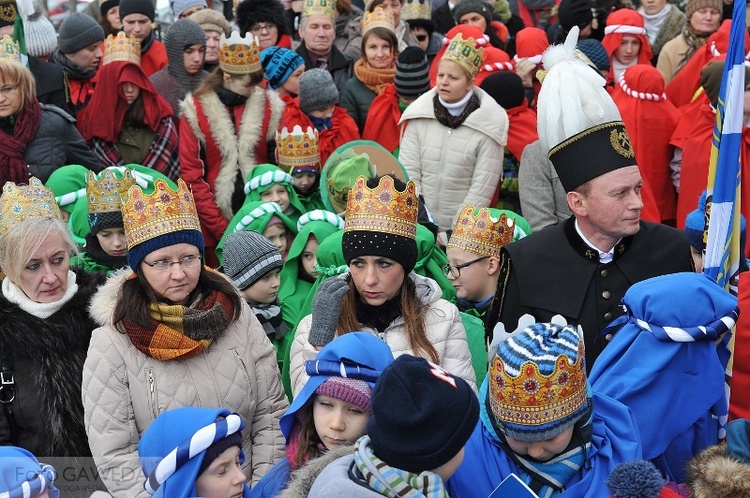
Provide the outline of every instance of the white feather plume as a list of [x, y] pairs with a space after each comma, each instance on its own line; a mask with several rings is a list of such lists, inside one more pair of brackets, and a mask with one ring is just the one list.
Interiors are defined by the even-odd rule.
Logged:
[[550, 47], [543, 55], [543, 63], [546, 73], [538, 99], [538, 131], [541, 144], [546, 152], [569, 137], [596, 125], [621, 120], [620, 113], [605, 88], [606, 82], [602, 75], [581, 59], [582, 55], [576, 50], [579, 28], [575, 26], [569, 33], [563, 44]]

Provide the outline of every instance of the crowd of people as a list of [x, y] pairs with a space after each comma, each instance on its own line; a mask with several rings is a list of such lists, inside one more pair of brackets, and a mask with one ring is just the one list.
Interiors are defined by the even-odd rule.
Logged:
[[[56, 30], [37, 3], [0, 1], [0, 495], [13, 497], [108, 496], [118, 498], [487, 497], [522, 496], [581, 498], [750, 497], [750, 313], [750, 284], [744, 260], [732, 294], [702, 274], [710, 149], [732, 20], [732, 5], [718, 0], [607, 2], [600, 0], [366, 0], [172, 0], [175, 22], [158, 31], [152, 0], [97, 0], [67, 17]], [[59, 457], [79, 476], [90, 461], [97, 490], [60, 486]], [[741, 213], [750, 216], [750, 189], [742, 190]], [[750, 103], [750, 69], [745, 68], [745, 100]], [[741, 139], [743, 172], [750, 146]]]

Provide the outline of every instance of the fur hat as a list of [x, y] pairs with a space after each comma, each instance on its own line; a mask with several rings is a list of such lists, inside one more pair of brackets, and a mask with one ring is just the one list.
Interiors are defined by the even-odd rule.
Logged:
[[239, 3], [236, 8], [236, 16], [235, 20], [243, 36], [250, 31], [253, 24], [260, 23], [273, 23], [277, 28], [279, 36], [283, 34], [287, 34], [286, 25], [284, 21], [284, 9], [281, 3], [277, 0], [244, 0]]
[[687, 463], [687, 485], [691, 492], [691, 498], [750, 498], [750, 465], [736, 458], [728, 452], [726, 444], [718, 444], [705, 449]]
[[721, 14], [723, 10], [723, 2], [720, 0], [689, 0], [685, 8], [686, 23], [689, 23], [691, 18], [694, 13], [704, 8], [712, 8], [716, 10]]
[[205, 9], [194, 13], [189, 16], [189, 19], [197, 23], [202, 28], [204, 32], [211, 31], [222, 33], [228, 37], [230, 33], [230, 25], [224, 16], [220, 13], [212, 9]]
[[101, 43], [105, 38], [103, 29], [92, 17], [80, 12], [76, 12], [66, 18], [59, 27], [58, 34], [58, 45], [59, 49], [62, 54], [72, 54], [96, 43]]

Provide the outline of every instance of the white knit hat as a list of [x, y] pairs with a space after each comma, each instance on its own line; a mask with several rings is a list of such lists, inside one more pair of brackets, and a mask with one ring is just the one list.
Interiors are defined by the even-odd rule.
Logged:
[[36, 57], [45, 57], [51, 54], [58, 46], [57, 34], [53, 25], [48, 18], [44, 15], [42, 7], [36, 2], [34, 2], [34, 12], [23, 19], [24, 31], [28, 55]]

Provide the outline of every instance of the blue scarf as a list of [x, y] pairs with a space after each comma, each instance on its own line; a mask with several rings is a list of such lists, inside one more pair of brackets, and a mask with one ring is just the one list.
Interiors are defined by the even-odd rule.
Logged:
[[332, 128], [332, 122], [330, 118], [318, 118], [307, 114], [308, 118], [310, 119], [312, 123], [318, 131], [321, 131]]

